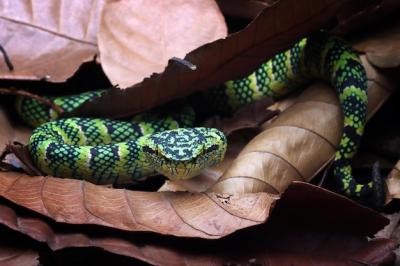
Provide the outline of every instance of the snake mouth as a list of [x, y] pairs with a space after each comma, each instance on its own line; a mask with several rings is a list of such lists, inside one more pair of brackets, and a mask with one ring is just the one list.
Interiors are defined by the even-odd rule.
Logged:
[[159, 151], [152, 149], [148, 147], [143, 147], [146, 155], [145, 158], [146, 162], [153, 166], [156, 171], [172, 180], [180, 180], [189, 179], [194, 177], [200, 174], [203, 169], [210, 167], [222, 161], [226, 150], [225, 146], [212, 145], [201, 154], [190, 160], [181, 160], [181, 161], [168, 158], [159, 153]]

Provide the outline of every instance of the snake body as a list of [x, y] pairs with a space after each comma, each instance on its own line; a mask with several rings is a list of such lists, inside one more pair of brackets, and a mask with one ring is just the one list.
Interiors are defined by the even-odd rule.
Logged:
[[[37, 126], [47, 121], [54, 120], [35, 129], [30, 140], [29, 149], [37, 166], [47, 174], [66, 177], [84, 178], [96, 183], [106, 183], [123, 182], [159, 172], [172, 178], [186, 178], [194, 176], [202, 169], [222, 160], [226, 147], [226, 140], [222, 133], [215, 129], [193, 128], [197, 110], [190, 105], [175, 113], [163, 116], [150, 112], [135, 117], [130, 122], [99, 119], [76, 118], [56, 120], [57, 115], [54, 111], [32, 99], [20, 99], [17, 106], [24, 119], [33, 126]], [[335, 177], [339, 191], [347, 195], [360, 197], [371, 192], [372, 183], [360, 184], [352, 176], [351, 161], [358, 148], [366, 120], [367, 100], [367, 80], [365, 71], [356, 52], [341, 39], [320, 32], [308, 38], [304, 38], [288, 50], [277, 55], [263, 64], [255, 71], [246, 77], [229, 81], [223, 85], [203, 93], [197, 99], [202, 99], [202, 105], [217, 111], [229, 113], [244, 105], [267, 96], [277, 99], [286, 95], [291, 91], [317, 79], [322, 79], [330, 83], [337, 91], [344, 117], [343, 134], [333, 164]], [[55, 98], [54, 102], [69, 112], [84, 102], [101, 95], [104, 91], [98, 91]]]

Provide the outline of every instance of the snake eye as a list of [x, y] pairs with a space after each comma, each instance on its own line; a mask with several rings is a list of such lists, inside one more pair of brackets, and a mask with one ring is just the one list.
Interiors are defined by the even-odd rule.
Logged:
[[158, 154], [158, 150], [154, 150], [147, 146], [144, 146], [143, 149], [143, 151], [149, 154], [159, 155]]
[[213, 145], [211, 146], [206, 149], [205, 149], [204, 153], [210, 153], [218, 149], [218, 145]]

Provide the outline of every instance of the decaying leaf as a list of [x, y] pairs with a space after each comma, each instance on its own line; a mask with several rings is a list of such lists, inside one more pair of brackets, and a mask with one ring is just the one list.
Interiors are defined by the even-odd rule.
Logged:
[[[292, 181], [309, 181], [332, 159], [341, 136], [342, 122], [341, 113], [336, 93], [326, 85], [317, 84], [304, 91], [295, 103], [282, 112], [276, 120], [266, 126], [263, 132], [252, 139], [247, 146], [243, 149], [229, 168], [211, 189], [211, 191], [222, 193], [244, 193], [266, 191], [270, 193], [282, 193]], [[369, 92], [368, 117], [371, 117], [388, 98], [395, 87], [388, 79], [381, 75], [363, 58], [363, 63], [367, 71]]]
[[[387, 223], [386, 219], [380, 215], [349, 200], [336, 194], [305, 183], [294, 183], [285, 193], [274, 209], [272, 218], [270, 222], [248, 230], [243, 230], [225, 238], [211, 241], [197, 238], [183, 238], [169, 237], [153, 234], [138, 234], [106, 228], [101, 228], [88, 225], [86, 228], [72, 225], [56, 223], [20, 208], [11, 208], [2, 201], [0, 205], [0, 222], [8, 227], [25, 234], [38, 241], [47, 243], [51, 249], [56, 250], [71, 247], [98, 247], [113, 253], [136, 258], [152, 264], [161, 265], [220, 265], [230, 263], [246, 263], [255, 262], [282, 265], [283, 262], [301, 262], [307, 264], [312, 260], [322, 264], [331, 263], [338, 265], [355, 262], [367, 264], [380, 263], [393, 260], [393, 250], [396, 246], [396, 242], [385, 239], [378, 239], [367, 242], [365, 236], [373, 234]], [[335, 209], [331, 206], [342, 206]]]
[[[104, 0], [84, 0], [80, 1], [52, 0], [2, 0], [0, 4], [0, 44], [6, 53], [1, 55], [0, 78], [37, 80], [44, 79], [55, 82], [62, 82], [71, 76], [83, 62], [92, 60], [98, 52], [97, 43], [97, 35], [100, 13], [104, 4]], [[5, 57], [7, 55], [13, 67], [13, 71], [6, 64]]]
[[46, 177], [33, 177], [13, 172], [0, 173], [0, 195], [20, 205], [47, 216], [59, 222], [78, 224], [96, 224], [131, 231], [149, 231], [178, 236], [210, 238], [219, 238], [240, 229], [264, 222], [268, 217], [271, 206], [280, 197], [262, 193], [255, 193], [237, 196], [233, 195], [225, 195], [214, 193], [201, 193], [143, 192], [120, 189], [113, 189], [95, 185], [84, 181]]
[[120, 1], [109, 1], [105, 4], [100, 23], [98, 39], [101, 63], [105, 73], [112, 83], [124, 88], [138, 83], [153, 73], [162, 72], [171, 57], [183, 58], [187, 53], [204, 44], [226, 36], [227, 30], [224, 19], [217, 5], [214, 0], [198, 1], [194, 0], [176, 1], [149, 1], [124, 0]]
[[79, 108], [66, 115], [77, 116], [123, 117], [152, 108], [173, 99], [186, 96], [194, 92], [217, 86], [228, 80], [242, 77], [250, 72], [271, 56], [289, 47], [292, 43], [311, 31], [319, 29], [334, 18], [337, 11], [347, 0], [338, 1], [330, 0], [321, 1], [317, 0], [298, 1], [294, 0], [282, 0], [263, 10], [246, 28], [223, 39], [202, 46], [188, 54], [185, 59], [197, 67], [195, 72], [186, 66], [171, 60], [162, 74], [155, 74], [136, 85], [124, 90], [116, 88], [111, 89], [104, 96], [84, 104]]

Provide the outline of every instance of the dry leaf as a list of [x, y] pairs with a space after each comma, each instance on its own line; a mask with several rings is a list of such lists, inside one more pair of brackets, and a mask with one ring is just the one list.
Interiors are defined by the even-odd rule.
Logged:
[[155, 74], [136, 85], [125, 90], [114, 88], [108, 91], [104, 96], [84, 104], [79, 108], [66, 115], [75, 116], [123, 117], [149, 109], [173, 99], [186, 96], [194, 92], [211, 88], [231, 79], [239, 78], [252, 71], [273, 55], [289, 47], [291, 43], [308, 33], [321, 27], [334, 18], [336, 13], [346, 0], [337, 1], [331, 0], [309, 0], [300, 2], [296, 0], [281, 0], [271, 7], [264, 9], [258, 17], [243, 30], [233, 34], [224, 39], [202, 46], [188, 54], [185, 59], [197, 66], [196, 71], [190, 70], [188, 67], [171, 60], [162, 74]]
[[264, 98], [246, 105], [240, 108], [230, 117], [226, 117], [214, 116], [202, 122], [201, 126], [205, 127], [209, 127], [216, 128], [220, 130], [228, 137], [232, 132], [248, 128], [257, 129], [265, 122], [268, 121], [274, 117], [280, 112], [276, 110], [274, 111], [266, 109], [274, 103], [273, 99], [269, 97], [264, 97]]
[[[397, 0], [364, 1], [359, 0], [357, 1], [352, 1], [351, 4], [347, 5], [338, 16], [339, 24], [335, 31], [339, 33], [348, 33], [354, 31], [358, 29], [369, 29], [369, 27], [380, 23], [377, 23], [391, 16], [396, 17], [397, 14], [400, 8], [400, 2]], [[382, 30], [383, 27], [380, 26], [378, 30]]]
[[[365, 236], [373, 234], [387, 223], [387, 219], [376, 213], [336, 194], [305, 183], [294, 183], [285, 193], [275, 208], [270, 222], [248, 230], [243, 230], [225, 238], [218, 240], [208, 241], [195, 238], [175, 238], [152, 234], [137, 234], [104, 228], [86, 227], [81, 227], [65, 224], [59, 224], [19, 208], [10, 209], [4, 202], [0, 202], [0, 223], [42, 242], [46, 242], [52, 250], [57, 250], [70, 247], [98, 247], [117, 254], [137, 258], [152, 264], [161, 265], [220, 265], [230, 263], [268, 262], [273, 265], [281, 265], [286, 262], [300, 262], [305, 263], [311, 260], [321, 263], [333, 263], [339, 265], [356, 261], [363, 264], [381, 263], [386, 260], [393, 260], [393, 251], [397, 242], [385, 239], [378, 239], [367, 242]], [[340, 209], [333, 206], [341, 206]]]
[[398, 18], [397, 20], [388, 24], [384, 27], [380, 27], [366, 37], [357, 41], [354, 48], [365, 53], [366, 53], [368, 60], [374, 65], [381, 68], [391, 68], [400, 66], [400, 21]]
[[223, 14], [225, 15], [250, 19], [253, 19], [265, 8], [272, 5], [279, 0], [266, 0], [262, 1], [256, 0], [216, 0]]
[[17, 124], [12, 122], [11, 119], [7, 113], [4, 109], [4, 107], [0, 106], [0, 154], [2, 154], [7, 144], [13, 141], [21, 142], [22, 143], [27, 144], [30, 136], [31, 134], [31, 130], [26, 127]]
[[[299, 96], [297, 102], [281, 113], [279, 117], [265, 127], [264, 131], [255, 137], [240, 153], [230, 167], [210, 190], [221, 193], [244, 193], [265, 191], [271, 193], [282, 193], [292, 181], [309, 181], [332, 159], [341, 136], [342, 122], [341, 113], [336, 93], [326, 85], [317, 84], [310, 87]], [[389, 80], [373, 69], [364, 58], [363, 62], [367, 71], [369, 92], [368, 117], [371, 117], [388, 98], [395, 87]]]
[[387, 190], [386, 197], [386, 205], [394, 199], [400, 199], [400, 161], [398, 161], [391, 172], [389, 174], [385, 181]]
[[23, 235], [8, 229], [1, 225], [0, 232], [1, 236], [0, 241], [0, 265], [5, 266], [18, 266], [22, 265], [27, 266], [34, 266], [38, 265], [39, 261], [38, 262], [39, 255], [37, 249], [37, 247], [33, 247], [34, 241]]
[[390, 222], [389, 224], [384, 227], [386, 228], [384, 228], [375, 234], [374, 237], [381, 238], [393, 238], [392, 235], [393, 233], [397, 228], [399, 224], [400, 218], [400, 213], [395, 213], [391, 214], [385, 214], [385, 216]]
[[265, 193], [256, 193], [238, 196], [213, 193], [192, 194], [194, 193], [148, 192], [130, 191], [122, 189], [113, 189], [95, 185], [87, 182], [70, 179], [64, 179], [49, 177], [32, 177], [14, 172], [0, 173], [0, 195], [20, 205], [47, 216], [59, 222], [78, 224], [96, 224], [131, 231], [149, 231], [178, 236], [210, 238], [219, 238], [240, 229], [264, 222], [269, 215], [270, 208], [279, 197]]
[[37, 80], [44, 79], [55, 82], [63, 82], [73, 74], [83, 62], [92, 60], [97, 53], [97, 33], [100, 12], [103, 6], [103, 0], [85, 0], [77, 1], [55, 0], [1, 0], [0, 5], [0, 44], [4, 49], [14, 68], [12, 72], [6, 64], [4, 54], [1, 55], [0, 77], [8, 79], [22, 79]]
[[105, 5], [99, 28], [98, 40], [102, 67], [105, 73], [112, 83], [124, 88], [138, 83], [153, 73], [158, 73], [163, 71], [167, 64], [169, 59], [173, 57], [183, 58], [187, 53], [204, 44], [227, 36], [227, 30], [224, 19], [215, 1], [211, 0], [198, 1], [194, 0], [168, 1], [149, 1], [124, 0], [120, 1], [108, 1]]

